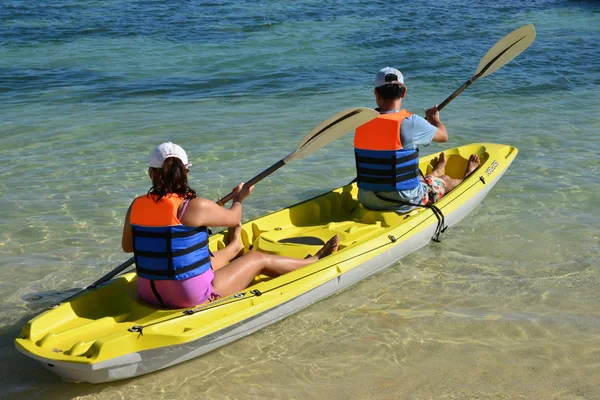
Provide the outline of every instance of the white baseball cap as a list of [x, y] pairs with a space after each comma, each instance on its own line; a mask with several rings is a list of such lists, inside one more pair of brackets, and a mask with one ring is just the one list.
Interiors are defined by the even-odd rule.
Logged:
[[394, 68], [389, 67], [385, 67], [378, 72], [375, 79], [374, 83], [374, 87], [377, 88], [389, 84], [404, 85], [403, 75], [400, 71]]
[[190, 167], [192, 163], [188, 161], [187, 155], [183, 149], [178, 145], [170, 142], [163, 143], [155, 148], [150, 157], [149, 167], [158, 168], [162, 168], [164, 162], [167, 158], [174, 157], [179, 159], [186, 167]]

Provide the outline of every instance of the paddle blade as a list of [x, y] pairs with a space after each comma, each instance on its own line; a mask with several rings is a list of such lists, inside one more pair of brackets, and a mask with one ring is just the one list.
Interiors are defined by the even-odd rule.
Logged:
[[536, 37], [536, 32], [533, 24], [528, 24], [510, 33], [503, 38], [492, 47], [481, 60], [475, 73], [474, 77], [478, 78], [487, 76], [500, 68], [529, 47]]
[[298, 146], [297, 150], [286, 158], [284, 162], [288, 162], [293, 159], [299, 159], [307, 156], [349, 132], [354, 130], [365, 123], [377, 117], [379, 113], [373, 109], [362, 107], [355, 107], [339, 112], [321, 123], [305, 136]]

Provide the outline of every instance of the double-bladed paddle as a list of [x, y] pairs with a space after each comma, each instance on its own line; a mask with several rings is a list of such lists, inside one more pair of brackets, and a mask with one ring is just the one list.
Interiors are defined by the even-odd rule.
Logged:
[[505, 36], [492, 47], [482, 58], [474, 75], [439, 105], [438, 110], [442, 109], [477, 79], [491, 74], [500, 68], [529, 47], [536, 37], [536, 32], [532, 24], [528, 24], [521, 27]]
[[[357, 107], [342, 111], [322, 122], [307, 134], [300, 143], [295, 151], [271, 166], [245, 183], [246, 187], [252, 186], [271, 174], [283, 166], [294, 160], [303, 158], [313, 153], [333, 141], [339, 138], [348, 132], [373, 119], [379, 115], [377, 111], [367, 108]], [[233, 191], [218, 201], [218, 204], [223, 205], [233, 198]]]
[[[340, 112], [322, 122], [307, 134], [302, 140], [295, 151], [290, 154], [245, 183], [245, 186], [252, 186], [293, 160], [304, 158], [363, 124], [377, 117], [379, 113], [373, 109], [361, 107], [355, 107]], [[122, 272], [134, 263], [134, 258], [132, 257], [81, 291], [63, 300], [61, 303], [68, 301], [77, 296], [86, 290], [93, 289], [105, 283]], [[223, 205], [233, 198], [233, 191], [226, 196], [219, 200], [218, 204]], [[51, 308], [58, 306], [60, 303], [52, 304]]]
[[[304, 137], [295, 151], [290, 154], [245, 183], [245, 187], [254, 185], [280, 168], [295, 159], [301, 159], [313, 153], [319, 149], [379, 115], [374, 109], [358, 107], [342, 111], [322, 122]], [[482, 58], [474, 75], [439, 105], [437, 110], [441, 110], [476, 80], [491, 74], [500, 68], [529, 47], [535, 38], [536, 32], [532, 24], [528, 24], [508, 34], [495, 44]], [[81, 291], [66, 299], [62, 302], [70, 300], [85, 290], [92, 289], [108, 281], [123, 271], [134, 263], [134, 258], [131, 258]], [[222, 206], [233, 198], [233, 191], [217, 201]]]

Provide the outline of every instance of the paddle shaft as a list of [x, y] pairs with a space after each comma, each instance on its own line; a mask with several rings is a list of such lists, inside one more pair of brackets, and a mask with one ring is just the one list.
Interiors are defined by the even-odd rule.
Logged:
[[[484, 65], [479, 67], [475, 74], [447, 98], [437, 107], [440, 111], [469, 86], [479, 78], [486, 74], [489, 71], [488, 75], [494, 72], [521, 52], [530, 45], [533, 40], [532, 38], [530, 42], [527, 42], [527, 35], [530, 33], [524, 33], [524, 36], [521, 36], [508, 46], [499, 51], [491, 60]], [[490, 49], [482, 59], [482, 62], [491, 52], [493, 55], [494, 50], [503, 40], [527, 29], [526, 25], [508, 35]], [[525, 48], [520, 49], [517, 45], [524, 40]], [[533, 37], [535, 37], [535, 32], [532, 25], [530, 28], [533, 32]], [[508, 59], [501, 60], [501, 58], [507, 54]], [[519, 51], [515, 54], [510, 54], [516, 51]]]
[[99, 286], [107, 282], [116, 276], [129, 267], [134, 264], [134, 259], [132, 256], [131, 258], [114, 269], [84, 289], [63, 300], [59, 303], [52, 304], [49, 308], [55, 308], [60, 304], [69, 301], [77, 296], [83, 292], [87, 290], [94, 289]]
[[[324, 121], [306, 135], [296, 150], [290, 154], [245, 183], [246, 187], [252, 186], [271, 174], [289, 162], [294, 159], [302, 158], [310, 154], [346, 133], [353, 130], [359, 126], [376, 117], [379, 114], [374, 110], [362, 107], [357, 107], [342, 111]], [[118, 275], [134, 263], [133, 257], [128, 260], [86, 288], [64, 300], [61, 303], [70, 300], [88, 289], [93, 289], [109, 281], [114, 277]], [[233, 192], [216, 202], [220, 205], [224, 205], [234, 197]], [[60, 303], [51, 305], [51, 308], [57, 307]]]
[[460, 94], [470, 85], [478, 78], [478, 76], [474, 76], [463, 84], [461, 87], [454, 92], [440, 104], [439, 104], [437, 108], [439, 112], [455, 98]]
[[[273, 173], [286, 164], [284, 158], [270, 167], [266, 169], [259, 174], [254, 177], [244, 184], [244, 187], [249, 187], [259, 182], [266, 177]], [[234, 196], [233, 190], [232, 192], [217, 201], [218, 204], [222, 206], [231, 200]]]
[[[252, 186], [282, 167], [286, 162], [303, 156], [302, 147], [312, 141], [318, 145], [312, 147], [308, 144], [308, 150], [304, 150], [304, 153], [310, 153], [341, 136], [344, 132], [333, 133], [334, 127], [341, 132], [344, 120], [350, 120], [365, 110], [351, 109], [337, 114], [330, 120], [324, 121], [325, 127], [319, 126], [316, 132], [309, 133], [297, 150], [248, 181], [244, 186]], [[489, 54], [498, 51], [494, 48], [501, 45], [508, 38], [512, 39], [518, 33], [524, 35], [515, 40], [510, 40], [511, 44], [505, 47], [488, 62], [483, 66], [478, 67], [478, 72], [440, 104], [437, 108], [441, 110], [476, 80], [489, 70], [489, 75], [521, 52], [530, 45], [535, 37], [535, 31], [532, 25], [528, 25], [514, 31], [499, 42], [482, 58], [482, 62]], [[133, 257], [128, 260], [80, 292], [62, 301], [69, 300], [86, 290], [94, 288], [108, 281], [123, 271], [134, 263]], [[218, 200], [218, 204], [223, 205], [233, 198], [233, 191], [223, 198]], [[327, 134], [332, 136], [324, 143], [319, 143], [319, 139], [324, 137], [327, 139]], [[351, 128], [353, 129], [368, 121], [363, 120]], [[511, 50], [515, 46], [523, 40], [525, 40], [519, 49], [518, 46]], [[346, 124], [344, 131], [351, 130]], [[374, 110], [369, 110], [374, 114], [377, 114]], [[506, 54], [505, 60], [500, 59]], [[370, 118], [376, 118], [373, 114]], [[353, 122], [357, 122], [356, 118]]]
[[454, 92], [439, 105], [438, 106], [438, 111], [441, 110], [468, 87], [480, 77], [491, 67], [493, 63], [501, 57], [505, 53], [503, 52], [499, 54], [492, 60], [478, 73], [474, 75], [468, 80], [459, 88]]
[[[249, 187], [257, 183], [294, 159], [302, 158], [314, 152], [331, 141], [336, 139], [347, 132], [352, 131], [363, 123], [367, 122], [368, 119], [372, 119], [379, 115], [375, 110], [363, 108], [352, 108], [338, 113], [316, 127], [304, 138], [295, 151], [254, 177], [244, 184], [244, 187]], [[217, 204], [224, 205], [234, 197], [233, 191], [217, 201]], [[357, 117], [362, 119], [361, 115], [367, 117], [367, 120], [361, 119], [357, 121]]]
[[[116, 276], [129, 267], [134, 264], [134, 257], [132, 257], [125, 262], [84, 289], [77, 293], [61, 301], [63, 303], [70, 300], [80, 294], [84, 291], [95, 288], [109, 281]], [[282, 159], [247, 182], [244, 186], [251, 186], [257, 183], [280, 168], [285, 164], [285, 159]], [[233, 198], [233, 192], [216, 202], [222, 206]], [[51, 308], [58, 306], [59, 303], [51, 305]]]
[[[504, 53], [503, 51], [493, 59], [478, 73], [474, 75], [468, 80], [459, 88], [454, 92], [447, 98], [437, 107], [439, 112], [441, 110], [468, 87], [486, 72]], [[504, 50], [507, 51], [508, 49]]]

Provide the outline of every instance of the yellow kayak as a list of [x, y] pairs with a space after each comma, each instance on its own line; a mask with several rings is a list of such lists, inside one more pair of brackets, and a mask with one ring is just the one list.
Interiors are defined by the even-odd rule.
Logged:
[[[463, 177], [470, 154], [480, 154], [482, 165], [458, 186], [436, 203], [444, 218], [430, 209], [422, 208], [403, 214], [390, 211], [379, 212], [366, 209], [357, 201], [357, 185], [350, 184], [303, 202], [248, 222], [243, 225], [242, 238], [246, 249], [301, 258], [314, 254], [334, 233], [340, 237], [340, 246], [337, 252], [306, 267], [276, 278], [258, 277], [252, 285], [239, 293], [188, 309], [166, 310], [148, 304], [138, 299], [134, 272], [123, 275], [37, 316], [27, 323], [15, 342], [17, 349], [66, 380], [99, 383], [129, 378], [159, 370], [199, 356], [242, 337], [292, 314], [308, 305], [342, 290], [372, 274], [393, 264], [406, 255], [428, 244], [443, 225], [452, 226], [466, 216], [479, 204], [508, 168], [518, 153], [516, 148], [501, 144], [477, 143], [444, 151], [448, 159], [446, 174], [454, 178]], [[432, 172], [435, 154], [420, 159], [420, 168], [424, 174]], [[225, 246], [223, 234], [214, 234], [209, 241], [213, 251]]]

